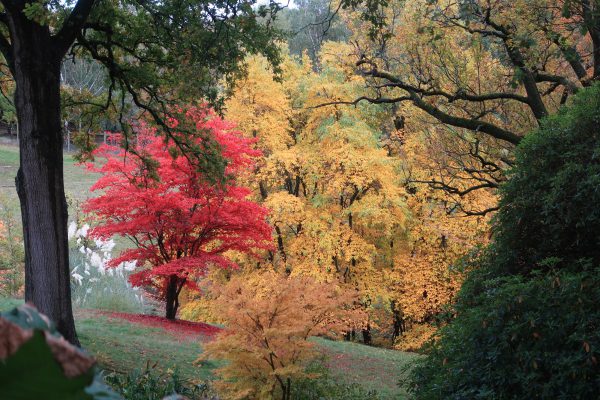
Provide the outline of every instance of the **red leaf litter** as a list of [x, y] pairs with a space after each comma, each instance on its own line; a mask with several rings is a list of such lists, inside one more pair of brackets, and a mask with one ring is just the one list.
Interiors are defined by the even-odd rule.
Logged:
[[100, 312], [101, 314], [109, 317], [128, 321], [145, 326], [161, 328], [171, 333], [181, 336], [191, 338], [197, 337], [199, 335], [212, 337], [221, 330], [221, 328], [200, 322], [195, 322], [183, 320], [169, 320], [163, 317], [148, 315], [122, 313], [118, 312]]

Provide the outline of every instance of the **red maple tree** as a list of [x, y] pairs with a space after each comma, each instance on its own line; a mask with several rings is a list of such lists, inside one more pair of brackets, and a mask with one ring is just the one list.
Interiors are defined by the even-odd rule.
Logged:
[[[155, 288], [151, 292], [158, 298], [166, 302], [166, 317], [174, 320], [179, 304], [178, 297], [184, 286], [197, 290], [196, 281], [203, 276], [211, 265], [226, 268], [237, 267], [226, 255], [230, 250], [253, 255], [261, 249], [271, 248], [271, 228], [266, 221], [267, 210], [247, 198], [251, 190], [236, 184], [236, 177], [252, 168], [254, 160], [261, 153], [252, 149], [253, 140], [245, 138], [228, 123], [207, 109], [193, 107], [181, 113], [187, 126], [193, 126], [193, 132], [175, 132], [181, 120], [170, 119], [171, 131], [168, 140], [155, 129], [142, 123], [136, 130], [135, 143], [127, 153], [117, 142], [123, 140], [122, 135], [112, 135], [108, 144], [100, 146], [93, 154], [103, 162], [88, 167], [103, 174], [90, 190], [100, 191], [100, 195], [87, 201], [83, 210], [97, 215], [100, 223], [91, 231], [92, 237], [107, 238], [117, 235], [131, 239], [135, 246], [123, 252], [110, 263], [115, 266], [124, 261], [137, 260], [138, 270], [130, 276], [131, 285]], [[217, 145], [226, 164], [224, 183], [212, 185], [193, 158], [176, 150], [175, 140], [178, 134], [188, 144], [200, 148], [211, 138]], [[152, 168], [148, 168], [148, 160], [152, 160]]]

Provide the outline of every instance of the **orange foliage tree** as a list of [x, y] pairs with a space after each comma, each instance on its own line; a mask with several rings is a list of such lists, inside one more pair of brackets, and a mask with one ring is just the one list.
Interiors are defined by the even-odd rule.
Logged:
[[460, 174], [464, 162], [448, 156], [448, 150], [457, 155], [464, 142], [450, 140], [447, 132], [424, 121], [418, 124], [413, 119], [410, 124], [395, 131], [386, 142], [386, 146], [393, 155], [402, 159], [401, 174], [404, 180], [407, 194], [407, 204], [411, 214], [405, 237], [396, 244], [393, 266], [385, 275], [385, 286], [388, 290], [393, 319], [392, 338], [397, 348], [413, 351], [421, 347], [444, 321], [445, 306], [452, 302], [462, 283], [463, 276], [459, 268], [452, 268], [476, 246], [487, 243], [490, 235], [488, 223], [492, 213], [486, 212], [478, 216], [476, 210], [492, 210], [498, 202], [493, 188], [482, 188], [478, 190], [468, 190], [472, 181], [466, 172], [452, 182], [460, 188], [461, 192], [449, 192], [423, 183], [437, 178], [448, 171]]
[[214, 358], [226, 361], [226, 365], [216, 370], [220, 380], [214, 385], [227, 399], [291, 399], [291, 391], [294, 380], [316, 377], [305, 369], [319, 354], [309, 337], [322, 335], [337, 336], [351, 328], [356, 312], [352, 310], [357, 299], [353, 293], [331, 285], [320, 283], [309, 277], [292, 277], [270, 271], [249, 277], [236, 275], [227, 284], [214, 286], [211, 291], [217, 294], [213, 305], [227, 327], [215, 339], [204, 347], [205, 353], [201, 360]]

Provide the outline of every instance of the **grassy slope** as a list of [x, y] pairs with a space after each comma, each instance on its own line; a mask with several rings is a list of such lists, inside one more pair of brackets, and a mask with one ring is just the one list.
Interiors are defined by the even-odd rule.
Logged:
[[[201, 352], [201, 342], [207, 339], [199, 334], [196, 338], [177, 335], [159, 328], [150, 327], [128, 321], [101, 315], [96, 310], [75, 310], [76, 327], [81, 344], [88, 351], [97, 359], [100, 366], [106, 370], [124, 373], [137, 369], [144, 369], [147, 363], [153, 364], [157, 363], [161, 370], [177, 368], [185, 379], [194, 382], [200, 382], [211, 378], [211, 370], [215, 368], [215, 364], [205, 363], [200, 366], [192, 365]], [[23, 302], [19, 300], [0, 298], [0, 311], [4, 311], [19, 305]]]
[[157, 363], [160, 369], [178, 369], [182, 377], [194, 383], [199, 383], [211, 378], [211, 370], [215, 368], [216, 364], [204, 363], [198, 366], [192, 365], [201, 352], [201, 342], [207, 338], [201, 336], [185, 338], [166, 332], [160, 328], [149, 327], [123, 320], [103, 316], [84, 310], [77, 310], [76, 315], [76, 325], [80, 341], [85, 348], [95, 356], [102, 368], [112, 371], [124, 373], [137, 369], [143, 369], [147, 363], [153, 364]]
[[[126, 372], [136, 369], [143, 369], [147, 363], [157, 363], [160, 369], [177, 368], [184, 379], [196, 383], [211, 379], [211, 371], [218, 365], [211, 363], [193, 364], [201, 352], [202, 341], [208, 340], [206, 336], [185, 337], [159, 328], [155, 328], [116, 318], [111, 318], [90, 310], [76, 310], [75, 314], [77, 330], [82, 345], [97, 358], [100, 366], [109, 371]], [[414, 354], [370, 347], [348, 342], [336, 342], [318, 338], [314, 341], [322, 347], [333, 376], [343, 382], [359, 384], [367, 389], [374, 389], [386, 399], [404, 399], [406, 394], [398, 388], [397, 383], [401, 377], [404, 366], [416, 357]], [[5, 310], [19, 304], [20, 301], [0, 299], [0, 310]]]
[[369, 390], [376, 390], [383, 398], [398, 399], [406, 398], [406, 393], [397, 386], [404, 374], [404, 368], [412, 361], [419, 356], [415, 354], [367, 346], [350, 342], [334, 341], [318, 338], [316, 342], [323, 347], [328, 358], [328, 364], [333, 376], [347, 382], [357, 383]]

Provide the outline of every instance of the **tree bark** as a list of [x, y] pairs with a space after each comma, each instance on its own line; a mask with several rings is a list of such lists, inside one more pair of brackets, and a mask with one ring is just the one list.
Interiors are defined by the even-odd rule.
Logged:
[[60, 101], [60, 71], [61, 57], [53, 45], [48, 27], [39, 25], [29, 20], [21, 13], [10, 14], [9, 20], [12, 42], [12, 58], [9, 62], [16, 83], [15, 102], [19, 126], [20, 167], [16, 179], [16, 185], [20, 201], [24, 233], [25, 255], [25, 300], [32, 303], [55, 323], [60, 333], [70, 342], [78, 345], [72, 312], [69, 269], [67, 227], [67, 205], [64, 192], [61, 118]]
[[393, 331], [392, 335], [391, 344], [394, 345], [396, 338], [399, 337], [402, 332], [402, 325], [401, 321], [402, 321], [400, 310], [398, 309], [396, 300], [390, 300], [390, 307], [392, 312], [393, 320]]
[[363, 344], [368, 345], [372, 345], [372, 340], [370, 323], [369, 325], [368, 322], [366, 327], [362, 329], [363, 343]]
[[175, 275], [170, 275], [168, 279], [166, 297], [166, 313], [165, 317], [173, 321], [176, 317], [178, 306], [178, 284], [179, 278]]

